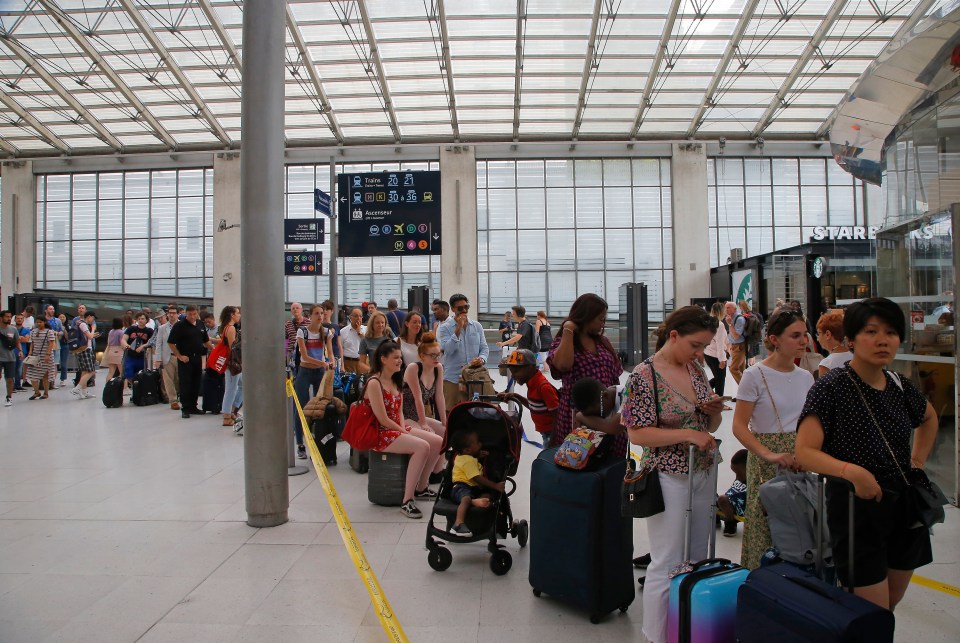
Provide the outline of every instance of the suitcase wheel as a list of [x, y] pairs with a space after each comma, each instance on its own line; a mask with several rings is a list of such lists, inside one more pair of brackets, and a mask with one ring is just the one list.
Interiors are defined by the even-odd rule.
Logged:
[[539, 598], [542, 594], [541, 590], [535, 588], [531, 591], [533, 591], [534, 596]]
[[602, 616], [598, 614], [595, 614], [590, 616], [590, 622], [595, 625], [600, 623]]
[[509, 572], [512, 566], [512, 557], [507, 551], [500, 549], [493, 553], [490, 560], [490, 566], [491, 570], [495, 575], [502, 576]]
[[431, 568], [437, 571], [444, 571], [449, 568], [452, 563], [452, 554], [447, 548], [438, 545], [428, 553], [428, 562]]

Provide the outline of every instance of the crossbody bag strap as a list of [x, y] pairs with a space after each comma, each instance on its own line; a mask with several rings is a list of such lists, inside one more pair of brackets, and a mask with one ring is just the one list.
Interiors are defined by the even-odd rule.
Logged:
[[848, 370], [846, 374], [853, 384], [859, 395], [886, 447], [893, 461], [905, 483], [909, 485], [909, 481], [896, 458], [895, 454], [884, 433], [859, 385]]
[[782, 424], [776, 404], [769, 386], [764, 374], [762, 366], [758, 363], [757, 368], [761, 375], [768, 396], [774, 411], [780, 433], [785, 433], [785, 430]]

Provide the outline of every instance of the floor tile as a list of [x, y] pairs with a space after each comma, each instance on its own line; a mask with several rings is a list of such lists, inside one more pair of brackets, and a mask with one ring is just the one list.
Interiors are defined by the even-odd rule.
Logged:
[[258, 579], [246, 579], [240, 583], [235, 578], [219, 579], [208, 578], [182, 600], [162, 619], [160, 623], [190, 623], [235, 625], [245, 623], [276, 586], [279, 581]]

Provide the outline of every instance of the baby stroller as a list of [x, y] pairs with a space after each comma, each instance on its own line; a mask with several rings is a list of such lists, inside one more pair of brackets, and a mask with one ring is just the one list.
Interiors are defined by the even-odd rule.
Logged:
[[[449, 416], [447, 433], [444, 440], [444, 451], [448, 449], [452, 436], [459, 432], [474, 430], [488, 455], [483, 461], [484, 475], [494, 481], [506, 482], [506, 492], [501, 494], [487, 490], [492, 496], [492, 503], [486, 508], [470, 507], [465, 522], [473, 535], [461, 536], [450, 532], [459, 506], [450, 499], [454, 458], [452, 452], [445, 468], [438, 495], [429, 519], [426, 540], [429, 564], [435, 571], [444, 571], [451, 565], [453, 557], [450, 551], [436, 539], [452, 543], [470, 543], [489, 540], [488, 551], [492, 554], [489, 567], [497, 575], [505, 575], [512, 567], [512, 556], [497, 541], [509, 535], [516, 538], [520, 547], [525, 547], [529, 534], [527, 520], [514, 520], [508, 498], [516, 490], [516, 482], [511, 478], [518, 470], [522, 432], [520, 411], [508, 411], [501, 408], [495, 396], [484, 396], [477, 399], [455, 405]], [[444, 518], [444, 526], [436, 526], [435, 519], [438, 515]]]

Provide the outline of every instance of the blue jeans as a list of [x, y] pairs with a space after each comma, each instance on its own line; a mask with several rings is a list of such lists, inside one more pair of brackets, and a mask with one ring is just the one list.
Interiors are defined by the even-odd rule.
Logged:
[[16, 361], [15, 370], [15, 388], [22, 388], [23, 376], [23, 360], [18, 356]]
[[[305, 406], [311, 398], [310, 388], [313, 387], [313, 396], [318, 393], [326, 369], [314, 368], [304, 368], [302, 365], [296, 376], [294, 383], [294, 388], [301, 407]], [[296, 414], [294, 419], [296, 442], [299, 446], [304, 444], [303, 435], [303, 428], [299, 418], [299, 414]]]
[[232, 413], [234, 408], [239, 408], [243, 402], [243, 396], [242, 373], [235, 375], [234, 376], [228, 368], [224, 373], [225, 377], [225, 391], [222, 404], [222, 410], [224, 414]]
[[60, 347], [60, 377], [61, 381], [66, 381], [68, 372], [67, 364], [70, 353], [69, 345], [65, 343]]

